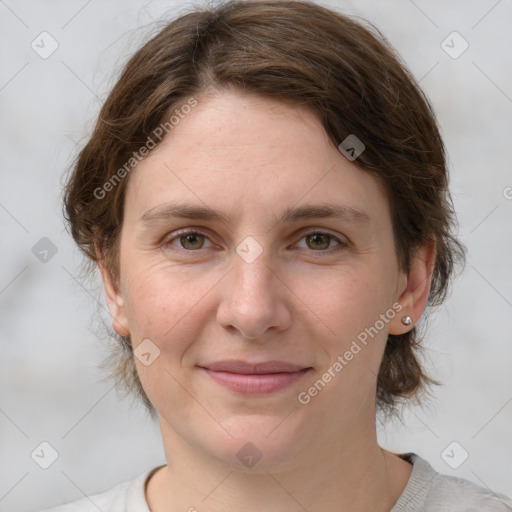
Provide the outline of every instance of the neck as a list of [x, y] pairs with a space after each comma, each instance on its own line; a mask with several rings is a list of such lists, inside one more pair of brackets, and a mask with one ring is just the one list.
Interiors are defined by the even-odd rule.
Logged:
[[238, 510], [242, 512], [255, 512], [267, 509], [276, 512], [288, 512], [292, 510], [314, 512], [333, 510], [340, 512], [357, 511], [388, 512], [396, 502], [406, 485], [413, 467], [407, 462], [381, 448], [377, 442], [374, 422], [365, 429], [358, 428], [346, 433], [334, 433], [330, 437], [323, 432], [317, 438], [312, 449], [286, 464], [259, 468], [257, 464], [249, 471], [242, 471], [209, 456], [202, 450], [190, 446], [165, 423], [160, 421], [166, 450], [167, 466], [157, 471], [149, 481], [146, 491], [148, 503], [152, 512], [197, 511], [221, 512], [227, 510]]

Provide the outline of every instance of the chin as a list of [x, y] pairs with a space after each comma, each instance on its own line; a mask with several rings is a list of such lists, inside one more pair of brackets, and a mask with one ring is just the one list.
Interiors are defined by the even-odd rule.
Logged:
[[[236, 470], [257, 473], [262, 473], [282, 468], [291, 463], [306, 446], [311, 445], [311, 440], [306, 438], [304, 430], [292, 421], [293, 412], [288, 418], [272, 416], [250, 415], [239, 417], [235, 417], [222, 424], [231, 435], [231, 437], [223, 431], [215, 442], [212, 435], [202, 437], [202, 449], [211, 454], [214, 458]], [[208, 443], [206, 447], [204, 443]]]

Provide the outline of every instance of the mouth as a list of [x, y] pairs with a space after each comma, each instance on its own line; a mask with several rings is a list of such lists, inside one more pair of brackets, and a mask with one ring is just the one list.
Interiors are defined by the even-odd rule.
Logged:
[[276, 392], [289, 386], [305, 375], [313, 367], [306, 367], [290, 363], [277, 361], [271, 361], [259, 363], [252, 363], [236, 360], [229, 361], [221, 361], [198, 367], [203, 371], [215, 382], [232, 391], [244, 394], [251, 395], [265, 394]]

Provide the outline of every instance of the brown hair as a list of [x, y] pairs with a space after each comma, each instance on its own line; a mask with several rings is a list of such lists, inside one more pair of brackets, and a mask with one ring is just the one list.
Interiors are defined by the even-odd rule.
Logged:
[[[306, 106], [319, 117], [335, 147], [353, 133], [367, 146], [355, 163], [383, 183], [390, 203], [397, 257], [401, 269], [408, 272], [415, 249], [435, 240], [437, 250], [429, 300], [430, 305], [440, 304], [445, 298], [456, 263], [464, 260], [464, 248], [452, 233], [456, 225], [448, 184], [448, 175], [443, 144], [432, 107], [417, 83], [378, 29], [364, 20], [357, 20], [308, 1], [233, 0], [208, 8], [198, 8], [170, 22], [132, 56], [103, 106], [91, 137], [78, 156], [65, 187], [65, 215], [70, 225], [73, 238], [91, 262], [97, 262], [95, 244], [102, 249], [105, 261], [114, 278], [118, 279], [118, 244], [128, 172], [121, 172], [171, 111], [212, 87], [216, 89], [231, 88]], [[384, 412], [393, 412], [400, 401], [418, 397], [420, 391], [436, 381], [426, 375], [418, 359], [419, 333], [415, 328], [403, 335], [389, 335], [377, 382], [377, 405]], [[115, 378], [141, 397], [150, 411], [155, 412], [138, 379], [130, 338], [115, 335], [120, 344], [115, 365]], [[105, 184], [110, 181], [108, 198], [98, 197]]]

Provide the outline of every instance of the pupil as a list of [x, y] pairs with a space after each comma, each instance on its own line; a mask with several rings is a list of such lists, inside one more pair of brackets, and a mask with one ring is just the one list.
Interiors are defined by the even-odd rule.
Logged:
[[198, 247], [194, 247], [198, 242], [199, 238], [197, 234], [189, 234], [182, 237], [182, 243], [185, 248], [186, 248], [191, 245], [194, 246], [191, 248], [196, 248]]
[[[315, 235], [310, 235], [310, 241], [312, 241], [313, 245], [316, 245], [316, 248], [325, 248], [329, 245], [328, 236], [321, 234], [313, 234]], [[323, 244], [322, 242], [323, 239]]]

